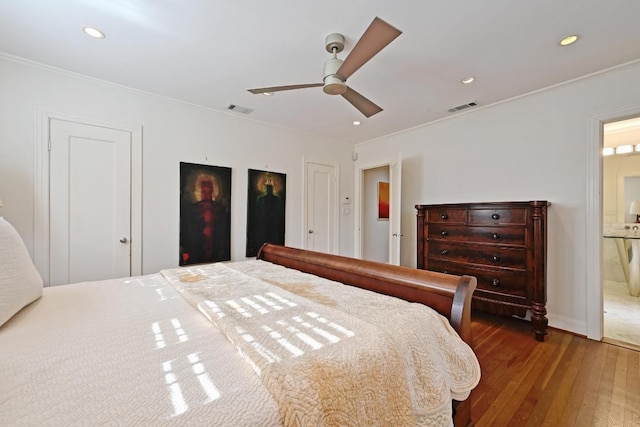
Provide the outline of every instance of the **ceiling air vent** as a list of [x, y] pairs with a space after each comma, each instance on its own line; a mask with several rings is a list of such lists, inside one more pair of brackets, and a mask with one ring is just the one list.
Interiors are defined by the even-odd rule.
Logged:
[[236, 105], [234, 104], [230, 104], [225, 108], [228, 110], [235, 111], [233, 112], [238, 112], [244, 114], [248, 114], [252, 112], [254, 110], [253, 109]]
[[478, 104], [475, 102], [471, 102], [469, 103], [460, 105], [449, 109], [448, 112], [455, 112], [459, 111], [472, 107], [476, 106]]

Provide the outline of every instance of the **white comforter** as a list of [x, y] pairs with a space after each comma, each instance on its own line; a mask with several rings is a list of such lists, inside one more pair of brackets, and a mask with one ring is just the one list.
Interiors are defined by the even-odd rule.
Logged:
[[[282, 425], [277, 400], [261, 382], [260, 378], [232, 344], [200, 313], [192, 308], [160, 274], [134, 278], [47, 288], [43, 297], [24, 310], [0, 329], [0, 425], [176, 425], [261, 426]], [[415, 421], [421, 425], [450, 425], [450, 397], [464, 398], [479, 379], [479, 368], [472, 352], [455, 334], [444, 319], [431, 312], [437, 326], [432, 345], [436, 359], [426, 364], [428, 369], [436, 367], [438, 387], [434, 393], [420, 393], [434, 385], [420, 383], [409, 390], [417, 411]], [[302, 295], [318, 304], [367, 317], [389, 309], [389, 298], [326, 281], [304, 275], [304, 281], [288, 275], [283, 268], [259, 261], [226, 264], [242, 275], [253, 275], [279, 287], [283, 296], [296, 284], [295, 300]], [[381, 316], [388, 318], [386, 333], [415, 326], [415, 305], [391, 298], [400, 305]], [[185, 284], [201, 282], [199, 275], [209, 274], [205, 267], [164, 271], [171, 280]], [[220, 308], [205, 304], [200, 308], [208, 318], [218, 316]], [[415, 331], [416, 339], [425, 340], [424, 327]], [[417, 310], [424, 315], [423, 306]]]
[[125, 280], [111, 280], [45, 288], [43, 297], [29, 306], [0, 328], [0, 426], [92, 426], [107, 425], [140, 426], [179, 425], [190, 426], [280, 426], [277, 405], [251, 368], [203, 316], [189, 305], [159, 273]]

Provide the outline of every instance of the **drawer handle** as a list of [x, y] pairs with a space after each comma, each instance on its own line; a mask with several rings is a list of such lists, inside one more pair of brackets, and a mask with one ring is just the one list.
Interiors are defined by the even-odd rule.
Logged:
[[500, 234], [498, 233], [493, 233], [492, 235], [493, 239], [498, 240], [500, 238]]
[[448, 235], [448, 231], [444, 230], [441, 232], [442, 237], [443, 236], [447, 236]]
[[444, 213], [440, 215], [441, 219], [445, 220], [448, 219], [448, 215], [445, 213]]
[[492, 285], [497, 287], [498, 285], [499, 287], [500, 281], [500, 280], [496, 278], [495, 278], [493, 279], [492, 280]]
[[450, 252], [446, 249], [445, 249], [441, 251], [442, 256], [443, 255], [446, 255]]
[[496, 255], [495, 254], [492, 258], [494, 262], [496, 262], [500, 260], [500, 256]]
[[500, 216], [498, 213], [493, 213], [491, 216], [492, 219], [497, 220], [501, 217]]

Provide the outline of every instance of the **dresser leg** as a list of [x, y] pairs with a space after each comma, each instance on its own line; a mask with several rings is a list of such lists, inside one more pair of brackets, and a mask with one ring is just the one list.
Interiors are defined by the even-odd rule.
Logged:
[[531, 323], [536, 336], [536, 340], [543, 342], [546, 334], [547, 334], [548, 319], [546, 317], [546, 308], [544, 304], [537, 303], [533, 303], [532, 306]]

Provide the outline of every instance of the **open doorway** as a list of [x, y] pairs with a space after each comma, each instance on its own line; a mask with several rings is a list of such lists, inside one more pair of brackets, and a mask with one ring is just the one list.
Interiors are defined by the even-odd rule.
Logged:
[[[400, 250], [402, 233], [401, 228], [402, 156], [400, 152], [388, 160], [366, 165], [356, 163], [355, 186], [356, 201], [355, 205], [356, 229], [354, 247], [354, 256], [358, 258], [379, 261], [395, 265], [400, 265]], [[386, 215], [380, 215], [380, 184], [386, 184], [388, 189], [388, 201]], [[365, 188], [365, 176], [368, 176], [368, 188]], [[386, 240], [380, 235], [386, 230]], [[364, 254], [365, 248], [369, 253]], [[377, 245], [373, 249], [371, 245]], [[386, 259], [382, 258], [386, 253]], [[375, 253], [370, 252], [374, 249]]]
[[[389, 240], [390, 236], [389, 221], [389, 165], [364, 170], [362, 182], [362, 211], [361, 215], [362, 237], [362, 259], [372, 261], [385, 262], [389, 262]], [[384, 204], [386, 199], [386, 211]]]
[[640, 224], [636, 213], [640, 204], [640, 117], [607, 123], [603, 127], [602, 189], [602, 213], [603, 223], [602, 256], [603, 332], [603, 340], [635, 349], [640, 349], [640, 296], [636, 286], [640, 281]]

